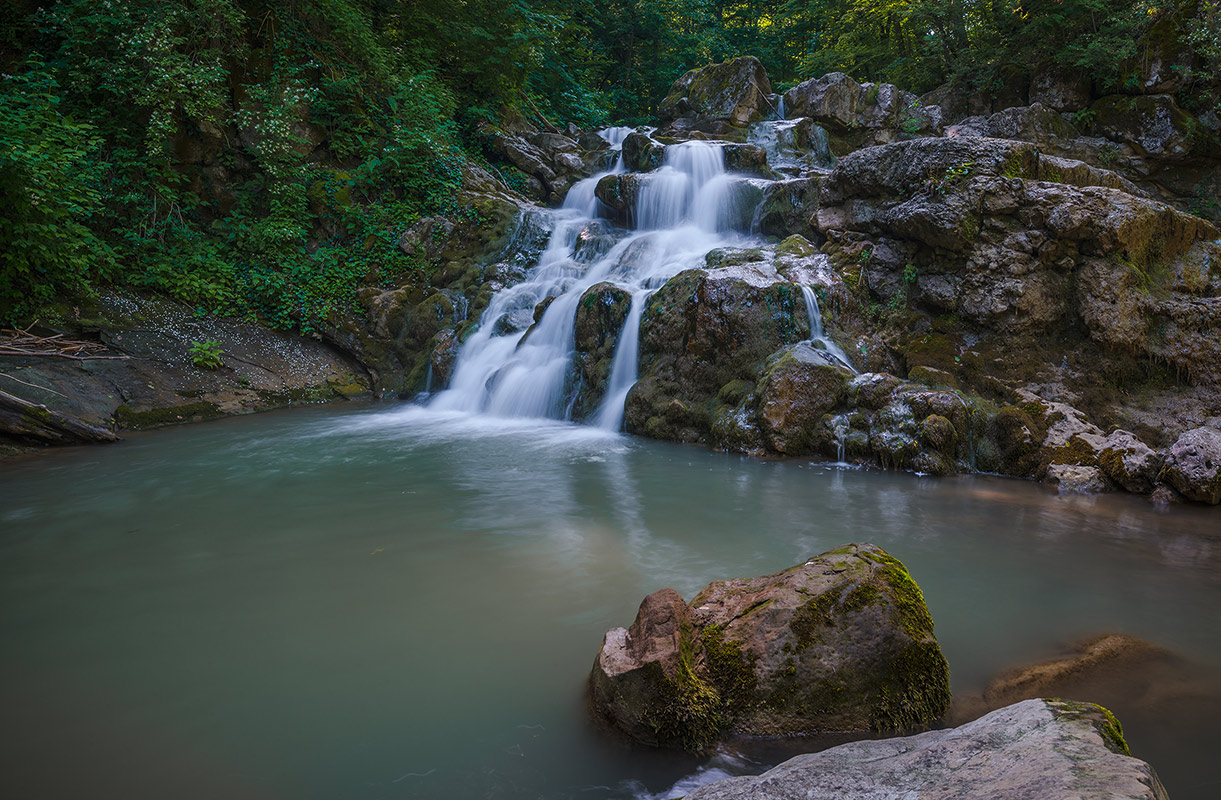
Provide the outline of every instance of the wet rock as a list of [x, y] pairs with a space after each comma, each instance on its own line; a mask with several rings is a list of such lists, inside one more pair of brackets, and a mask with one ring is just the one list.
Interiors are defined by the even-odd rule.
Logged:
[[767, 444], [773, 451], [787, 455], [809, 454], [816, 451], [816, 430], [822, 416], [833, 410], [843, 399], [851, 373], [826, 354], [804, 342], [786, 348], [771, 357], [761, 375], [759, 416]]
[[1214, 505], [1221, 503], [1221, 430], [1207, 427], [1200, 427], [1185, 432], [1168, 450], [1160, 477], [1189, 499]]
[[726, 170], [732, 172], [749, 174], [765, 178], [773, 178], [773, 173], [768, 164], [766, 151], [762, 148], [751, 144], [730, 144], [722, 147], [722, 151]]
[[648, 135], [638, 132], [634, 132], [627, 135], [622, 144], [622, 153], [624, 164], [630, 172], [646, 172], [654, 170], [661, 165], [664, 157], [665, 146], [651, 139]]
[[1128, 431], [1117, 430], [1107, 436], [1104, 447], [1099, 454], [1099, 463], [1110, 479], [1131, 493], [1148, 494], [1153, 491], [1158, 475], [1163, 463], [1163, 457]]
[[1052, 464], [1047, 468], [1044, 482], [1058, 488], [1061, 494], [1095, 494], [1104, 492], [1109, 489], [1109, 485], [1102, 470], [1096, 467], [1088, 466]]
[[603, 282], [590, 287], [582, 296], [578, 304], [575, 321], [575, 349], [581, 377], [581, 386], [574, 404], [573, 415], [575, 419], [583, 419], [596, 410], [603, 399], [617, 344], [630, 308], [631, 294], [611, 283]]
[[1029, 798], [1106, 797], [1115, 800], [1168, 800], [1168, 794], [1150, 765], [1131, 756], [1122, 736], [1122, 729], [1112, 713], [1094, 704], [1054, 700], [1032, 699], [998, 710], [958, 728], [928, 732], [909, 737], [851, 743], [817, 753], [799, 756], [757, 777], [732, 778], [700, 787], [688, 795], [689, 800], [836, 800], [888, 800], [918, 796], [922, 800], [954, 800], [965, 797], [987, 797], [996, 800], [1025, 800]]
[[904, 730], [926, 725], [944, 714], [949, 702], [948, 669], [932, 632], [932, 622], [918, 587], [900, 562], [873, 545], [854, 543], [779, 573], [759, 578], [713, 582], [686, 605], [669, 589], [647, 597], [632, 628], [608, 631], [589, 681], [594, 708], [601, 719], [632, 737], [651, 744], [701, 750], [725, 732], [774, 735], [831, 730]]
[[640, 348], [640, 380], [627, 397], [626, 430], [657, 438], [704, 442], [710, 430], [713, 400], [722, 387], [736, 379], [754, 381], [765, 358], [784, 346], [808, 337], [808, 324], [799, 306], [800, 290], [781, 278], [763, 251], [710, 252], [710, 270], [689, 270], [673, 277], [650, 298], [642, 317]]
[[430, 365], [432, 370], [431, 385], [427, 387], [429, 391], [440, 391], [448, 387], [453, 371], [453, 366], [461, 346], [460, 338], [453, 329], [444, 329], [436, 334], [436, 342], [430, 354]]
[[768, 99], [771, 92], [770, 81], [761, 63], [755, 57], [741, 57], [732, 60], [691, 70], [678, 79], [658, 108], [658, 117], [664, 123], [684, 117], [698, 120], [715, 121], [739, 128], [772, 115], [774, 111]]
[[602, 204], [608, 217], [618, 223], [625, 225], [630, 223], [641, 186], [646, 177], [635, 173], [608, 175], [599, 180], [595, 188], [595, 195]]
[[818, 206], [818, 196], [822, 176], [814, 176], [770, 183], [764, 190], [757, 214], [758, 231], [767, 236], [785, 237], [799, 235], [812, 242], [819, 241], [819, 236], [814, 221]]

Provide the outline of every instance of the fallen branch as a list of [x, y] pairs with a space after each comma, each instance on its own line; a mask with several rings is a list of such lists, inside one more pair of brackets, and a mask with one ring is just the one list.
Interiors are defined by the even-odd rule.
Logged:
[[61, 397], [67, 398], [67, 396], [52, 389], [27, 382], [6, 373], [0, 372], [0, 375], [13, 381], [30, 387], [35, 388], [55, 394]]
[[43, 405], [33, 403], [0, 390], [0, 430], [19, 437], [35, 439], [55, 443], [96, 442], [108, 442], [117, 441], [119, 437], [111, 431], [94, 426], [81, 420], [49, 409]]

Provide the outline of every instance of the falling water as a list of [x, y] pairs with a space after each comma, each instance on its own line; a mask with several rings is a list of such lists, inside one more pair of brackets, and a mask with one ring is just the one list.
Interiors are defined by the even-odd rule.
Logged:
[[[458, 356], [451, 386], [432, 401], [433, 408], [514, 417], [569, 418], [574, 396], [572, 355], [575, 349], [575, 319], [580, 298], [592, 286], [607, 281], [632, 294], [632, 304], [615, 353], [605, 401], [596, 418], [597, 425], [616, 430], [622, 425], [624, 399], [635, 381], [639, 324], [647, 296], [680, 271], [702, 265], [709, 250], [743, 241], [735, 188], [751, 179], [726, 173], [720, 145], [696, 140], [667, 147], [661, 168], [643, 175], [634, 213], [636, 231], [627, 232], [603, 255], [591, 260], [578, 254], [580, 233], [597, 224], [598, 203], [593, 190], [603, 177], [624, 172], [621, 157], [609, 171], [579, 182], [571, 189], [562, 208], [552, 213], [552, 235], [534, 270], [523, 281], [494, 295], [478, 329], [468, 338]], [[618, 129], [607, 139], [616, 147], [629, 129]], [[551, 298], [550, 303], [534, 323], [539, 304]]]
[[810, 332], [810, 341], [826, 352], [844, 366], [856, 373], [855, 369], [841, 347], [825, 334], [816, 293], [808, 286], [802, 284], [801, 289], [807, 310]]

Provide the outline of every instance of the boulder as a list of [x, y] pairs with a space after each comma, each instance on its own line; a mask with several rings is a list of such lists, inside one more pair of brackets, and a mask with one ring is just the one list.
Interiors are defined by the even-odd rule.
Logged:
[[1103, 449], [1099, 455], [1099, 463], [1110, 479], [1128, 491], [1141, 494], [1150, 494], [1154, 489], [1158, 475], [1163, 463], [1163, 457], [1128, 431], [1117, 430], [1107, 436]]
[[918, 797], [922, 800], [952, 800], [987, 797], [991, 800], [1027, 800], [1031, 798], [1107, 798], [1111, 800], [1168, 800], [1168, 794], [1150, 765], [1131, 756], [1118, 721], [1108, 710], [1093, 704], [1054, 700], [1032, 699], [998, 710], [958, 728], [926, 732], [908, 737], [846, 744], [817, 753], [798, 756], [757, 777], [732, 778], [700, 787], [686, 796], [690, 800], [886, 800]]
[[632, 132], [625, 137], [622, 144], [622, 153], [624, 165], [632, 172], [649, 172], [660, 166], [664, 158], [665, 146], [655, 141], [645, 134], [638, 132]]
[[593, 707], [600, 718], [618, 730], [645, 743], [699, 750], [726, 733], [778, 735], [824, 731], [895, 731], [922, 727], [942, 716], [949, 704], [948, 668], [935, 639], [922, 594], [902, 564], [873, 544], [850, 544], [782, 572], [757, 578], [713, 582], [687, 605], [670, 589], [646, 597], [632, 628], [608, 631], [589, 680]]
[[734, 250], [714, 250], [705, 257], [710, 269], [685, 271], [671, 279], [650, 298], [644, 310], [640, 332], [640, 379], [628, 394], [625, 419], [627, 431], [661, 439], [681, 441], [707, 441], [718, 394], [729, 383], [740, 380], [753, 382], [763, 361], [780, 348], [808, 338], [808, 322], [800, 303], [800, 290], [780, 277], [768, 255], [762, 249]]
[[1164, 466], [1159, 477], [1190, 499], [1214, 505], [1221, 503], [1221, 430], [1208, 427], [1199, 427], [1183, 433], [1167, 452]]
[[765, 70], [757, 58], [747, 56], [690, 70], [676, 81], [658, 108], [658, 117], [664, 123], [685, 117], [703, 121], [715, 121], [739, 128], [772, 115], [775, 110], [770, 103], [771, 85]]
[[861, 84], [843, 73], [834, 72], [804, 82], [790, 89], [784, 96], [786, 112], [789, 118], [808, 117], [828, 131], [832, 151], [839, 156], [861, 147], [892, 142], [915, 136], [936, 135], [938, 121], [930, 110], [924, 107], [916, 96], [900, 90], [892, 84], [874, 83]]
[[807, 341], [782, 349], [770, 358], [761, 376], [759, 389], [760, 397], [759, 416], [767, 444], [773, 451], [787, 455], [801, 455], [815, 452], [817, 426], [823, 415], [833, 410], [844, 397], [851, 373]]

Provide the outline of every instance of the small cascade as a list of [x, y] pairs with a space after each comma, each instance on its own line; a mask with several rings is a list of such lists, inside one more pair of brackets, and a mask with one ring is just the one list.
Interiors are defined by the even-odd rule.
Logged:
[[[583, 293], [596, 284], [607, 280], [632, 294], [632, 304], [617, 347], [604, 403], [596, 417], [597, 424], [613, 431], [622, 427], [624, 399], [636, 379], [640, 320], [647, 296], [675, 274], [703, 264], [705, 254], [714, 248], [744, 242], [734, 230], [734, 186], [747, 178], [726, 174], [720, 145], [694, 140], [669, 147], [661, 168], [643, 176], [633, 216], [638, 230], [618, 233], [622, 238], [600, 256], [584, 257], [576, 251], [583, 232], [605, 227], [596, 220], [597, 202], [592, 189], [603, 176], [624, 171], [621, 158], [612, 170], [577, 183], [569, 193], [562, 208], [551, 213], [553, 224], [550, 238], [534, 269], [522, 281], [497, 293], [485, 311], [480, 326], [467, 339], [458, 353], [450, 388], [437, 395], [430, 405], [435, 409], [517, 417], [568, 418], [575, 390], [572, 385], [576, 311]], [[603, 137], [621, 142], [620, 129]], [[535, 322], [538, 306], [550, 298], [550, 302]]]
[[598, 213], [598, 202], [595, 196], [595, 190], [598, 182], [607, 175], [626, 173], [622, 152], [622, 142], [635, 129], [625, 126], [602, 129], [598, 135], [609, 143], [611, 151], [618, 153], [610, 170], [598, 173], [573, 185], [565, 197], [562, 210], [578, 212], [584, 217], [596, 217]]
[[629, 311], [618, 340], [604, 399], [595, 420], [595, 425], [602, 429], [617, 432], [622, 429], [624, 419], [626, 398], [638, 375], [639, 329], [644, 307], [653, 291], [645, 288], [633, 294]]
[[784, 94], [780, 94], [776, 110], [778, 120], [786, 120], [786, 114]]
[[838, 362], [856, 374], [856, 370], [841, 347], [826, 335], [816, 294], [811, 287], [802, 284], [801, 289], [807, 310], [810, 332], [810, 337], [809, 341], [817, 345]]
[[748, 131], [748, 143], [761, 147], [767, 152], [769, 165], [779, 170], [794, 173], [812, 170], [826, 170], [835, 167], [835, 158], [831, 151], [826, 130], [804, 119], [787, 120], [782, 117], [777, 120], [768, 120], [753, 124]]

